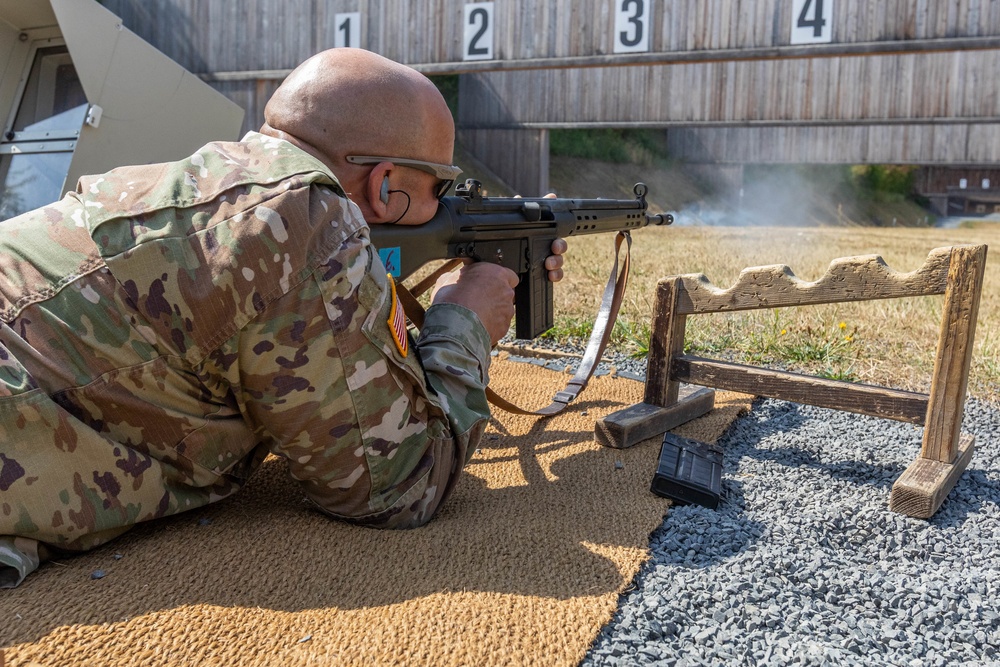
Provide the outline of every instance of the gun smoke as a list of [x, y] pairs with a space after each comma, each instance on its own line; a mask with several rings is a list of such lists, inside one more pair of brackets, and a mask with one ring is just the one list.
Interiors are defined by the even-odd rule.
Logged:
[[826, 188], [797, 169], [774, 169], [748, 170], [742, 184], [715, 184], [712, 195], [682, 208], [674, 213], [676, 226], [811, 226], [827, 224], [847, 224], [851, 222], [844, 213], [842, 204], [838, 203], [838, 190], [837, 186]]

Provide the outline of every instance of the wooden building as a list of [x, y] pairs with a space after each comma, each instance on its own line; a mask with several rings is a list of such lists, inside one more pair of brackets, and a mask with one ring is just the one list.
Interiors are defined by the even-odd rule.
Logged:
[[914, 189], [928, 198], [932, 207], [937, 214], [944, 216], [964, 215], [979, 216], [1000, 213], [1000, 168], [966, 167], [947, 167], [927, 166], [918, 171]]
[[292, 66], [321, 49], [344, 44], [370, 49], [430, 74], [460, 73], [459, 139], [517, 190], [534, 195], [547, 188], [548, 129], [582, 127], [666, 127], [672, 154], [692, 162], [728, 165], [793, 162], [926, 164], [942, 167], [987, 168], [1000, 163], [1000, 0], [515, 0], [490, 2], [371, 0], [103, 0], [126, 25], [247, 109], [246, 128], [259, 126], [264, 102]]

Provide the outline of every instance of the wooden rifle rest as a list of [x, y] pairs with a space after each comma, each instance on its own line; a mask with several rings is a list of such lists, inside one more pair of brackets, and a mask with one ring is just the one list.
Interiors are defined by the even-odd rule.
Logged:
[[[987, 252], [986, 245], [964, 245], [933, 249], [922, 268], [910, 273], [896, 273], [877, 255], [836, 259], [822, 278], [813, 284], [797, 279], [787, 266], [777, 265], [744, 269], [734, 286], [725, 291], [713, 286], [702, 273], [668, 277], [658, 281], [653, 317], [644, 402], [610, 414], [595, 427], [595, 439], [608, 446], [622, 448], [667, 431], [710, 410], [715, 397], [711, 387], [881, 417], [925, 426], [921, 454], [894, 483], [890, 498], [890, 509], [913, 517], [928, 518], [935, 513], [967, 465], [974, 450], [974, 437], [960, 433]], [[686, 322], [688, 315], [942, 294], [945, 299], [930, 393], [924, 394], [871, 385], [846, 382], [690, 356], [683, 353]], [[699, 389], [682, 386], [682, 382], [703, 387]]]

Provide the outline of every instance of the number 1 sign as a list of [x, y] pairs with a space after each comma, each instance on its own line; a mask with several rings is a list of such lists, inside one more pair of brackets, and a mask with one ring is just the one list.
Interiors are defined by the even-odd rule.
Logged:
[[334, 38], [334, 47], [354, 47], [356, 48], [361, 46], [360, 39], [360, 12], [351, 12], [349, 13], [337, 13], [335, 16], [335, 24], [336, 30]]
[[791, 44], [828, 43], [832, 41], [832, 12], [833, 0], [793, 0], [792, 17]]

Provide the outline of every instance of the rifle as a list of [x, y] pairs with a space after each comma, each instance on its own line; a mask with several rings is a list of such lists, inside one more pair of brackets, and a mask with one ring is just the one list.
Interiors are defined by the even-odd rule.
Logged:
[[668, 214], [647, 215], [646, 186], [640, 182], [634, 186], [635, 200], [547, 198], [492, 198], [482, 196], [481, 182], [469, 179], [456, 187], [456, 196], [443, 197], [434, 218], [422, 225], [371, 225], [371, 239], [390, 274], [401, 281], [431, 260], [463, 258], [498, 263], [516, 272], [520, 279], [515, 291], [515, 336], [520, 339], [532, 339], [551, 329], [554, 323], [552, 283], [548, 279], [543, 260], [551, 254], [551, 244], [555, 239], [586, 234], [630, 231], [650, 224], [670, 225], [674, 218]]

